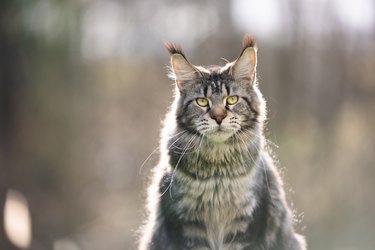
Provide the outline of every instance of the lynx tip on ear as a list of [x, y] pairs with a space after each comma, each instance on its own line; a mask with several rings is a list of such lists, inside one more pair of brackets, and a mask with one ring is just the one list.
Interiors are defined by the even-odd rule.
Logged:
[[257, 44], [256, 46], [256, 41], [255, 37], [249, 34], [245, 34], [242, 41], [243, 50], [244, 50], [249, 47], [253, 47], [256, 48]]
[[257, 50], [255, 37], [248, 34], [246, 34], [243, 38], [243, 48], [241, 53], [239, 57], [233, 64], [231, 70], [232, 68], [232, 73], [234, 78], [237, 79], [249, 79], [251, 83], [255, 80], [256, 69], [257, 61]]
[[171, 42], [164, 42], [164, 45], [165, 47], [171, 55], [175, 54], [179, 54], [183, 56], [185, 59], [186, 57], [183, 51], [181, 46], [179, 44]]

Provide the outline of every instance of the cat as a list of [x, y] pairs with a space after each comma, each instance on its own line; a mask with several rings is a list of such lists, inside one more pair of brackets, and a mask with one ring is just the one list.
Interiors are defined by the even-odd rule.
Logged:
[[196, 66], [190, 63], [179, 45], [171, 43], [164, 44], [171, 55], [171, 71], [169, 75], [176, 83], [175, 98], [164, 122], [160, 145], [160, 162], [154, 169], [153, 180], [148, 192], [148, 219], [142, 231], [139, 250], [183, 250], [187, 249], [204, 250], [306, 250], [304, 237], [294, 232], [292, 220], [292, 213], [286, 202], [281, 179], [271, 157], [267, 151], [263, 130], [266, 113], [265, 102], [259, 89], [256, 75], [257, 53], [255, 38], [246, 34], [243, 39], [243, 48], [239, 58], [222, 66]]

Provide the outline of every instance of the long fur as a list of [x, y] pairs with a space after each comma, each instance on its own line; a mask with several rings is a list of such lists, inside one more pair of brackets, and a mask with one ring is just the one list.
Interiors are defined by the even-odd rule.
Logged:
[[242, 46], [243, 50], [244, 50], [249, 47], [256, 47], [256, 41], [255, 37], [249, 34], [245, 34], [242, 41]]
[[[266, 112], [265, 101], [253, 79], [236, 78], [236, 74], [232, 74], [230, 68], [238, 66], [243, 67], [247, 66], [255, 70], [256, 60], [241, 60], [236, 60], [223, 67], [196, 67], [201, 73], [197, 79], [190, 78], [187, 84], [180, 84], [176, 90], [175, 99], [165, 119], [160, 146], [160, 162], [155, 168], [148, 196], [148, 219], [142, 233], [139, 250], [183, 250], [187, 249], [204, 250], [306, 250], [304, 238], [294, 232], [291, 211], [287, 205], [281, 179], [275, 166], [266, 149], [266, 141], [263, 134], [263, 129]], [[179, 45], [168, 43], [166, 47], [173, 57], [175, 53], [182, 55], [186, 62], [178, 59], [175, 63], [183, 63], [182, 68], [188, 62]], [[256, 46], [255, 39], [248, 34], [243, 40], [243, 51], [247, 48]], [[226, 100], [230, 96], [237, 96], [237, 102], [229, 105]], [[196, 99], [207, 98], [207, 105], [200, 106]]]
[[175, 54], [177, 54], [175, 53], [180, 54], [186, 59], [186, 57], [183, 51], [181, 46], [179, 45], [181, 44], [170, 42], [166, 41], [168, 42], [164, 42], [164, 45], [165, 47], [171, 55]]

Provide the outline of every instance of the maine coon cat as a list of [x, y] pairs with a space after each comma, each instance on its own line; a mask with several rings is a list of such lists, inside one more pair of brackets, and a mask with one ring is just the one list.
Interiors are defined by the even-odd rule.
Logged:
[[165, 121], [160, 144], [161, 152], [160, 161], [154, 170], [153, 182], [149, 190], [148, 199], [148, 220], [143, 229], [142, 236], [139, 246], [139, 250], [183, 250], [187, 249], [212, 250], [301, 250], [306, 249], [304, 238], [294, 232], [291, 212], [286, 202], [281, 179], [265, 147], [266, 142], [263, 133], [263, 128], [266, 112], [265, 102], [259, 90], [256, 76], [257, 50], [254, 37], [246, 35], [243, 40], [243, 48], [239, 58], [223, 66], [213, 66], [205, 67], [192, 65], [177, 44], [167, 43], [166, 47], [171, 55], [171, 77], [176, 83], [175, 98]]

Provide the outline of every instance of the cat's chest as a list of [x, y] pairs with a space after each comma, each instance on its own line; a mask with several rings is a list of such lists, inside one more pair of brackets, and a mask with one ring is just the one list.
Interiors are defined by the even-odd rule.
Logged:
[[190, 219], [198, 219], [213, 222], [210, 224], [217, 224], [221, 221], [225, 222], [229, 220], [234, 220], [238, 217], [246, 215], [250, 215], [256, 203], [255, 197], [253, 189], [254, 184], [252, 178], [252, 174], [250, 173], [247, 175], [233, 178], [229, 177], [211, 178], [204, 180], [194, 179], [187, 177], [181, 177], [179, 184], [179, 194], [180, 198], [178, 207], [185, 211], [183, 215]]
[[214, 178], [206, 180], [182, 180], [183, 186], [180, 191], [181, 198], [177, 202], [182, 220], [187, 222], [192, 221], [200, 221], [205, 225], [204, 232], [205, 238], [212, 249], [227, 249], [223, 245], [229, 246], [226, 240], [229, 237], [233, 237], [239, 232], [245, 232], [249, 223], [240, 219], [246, 217], [251, 216], [256, 204], [256, 199], [254, 194], [251, 173], [250, 175], [234, 178]]

